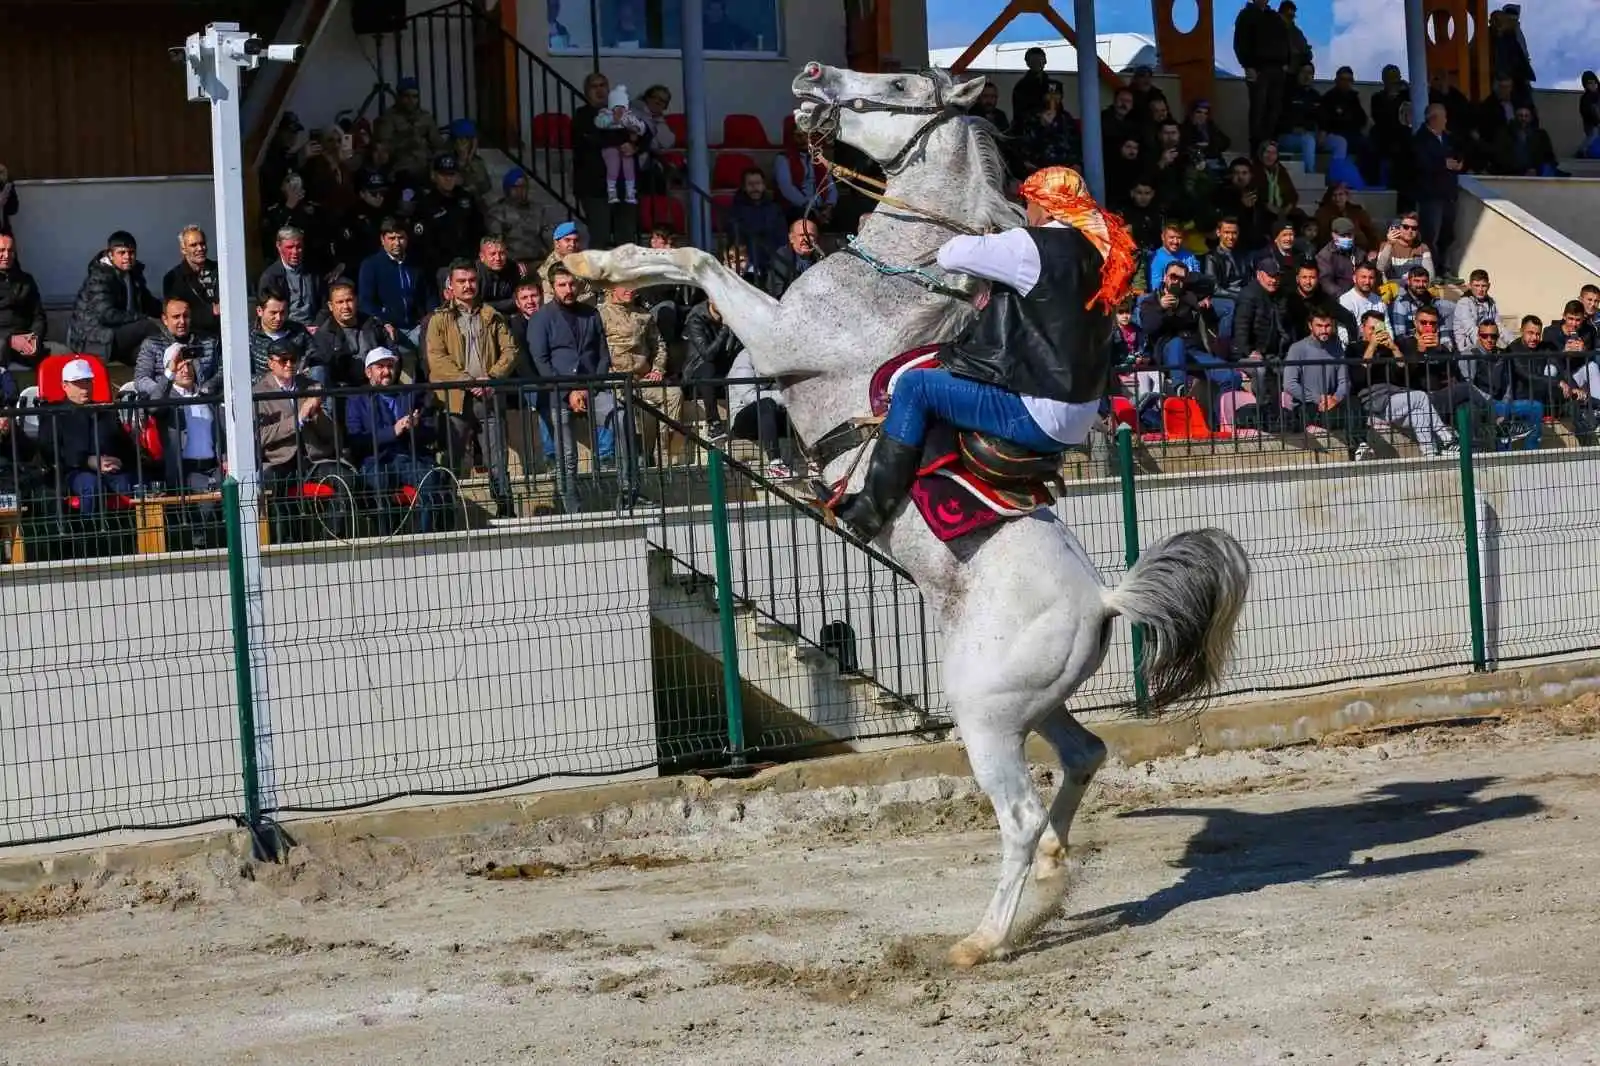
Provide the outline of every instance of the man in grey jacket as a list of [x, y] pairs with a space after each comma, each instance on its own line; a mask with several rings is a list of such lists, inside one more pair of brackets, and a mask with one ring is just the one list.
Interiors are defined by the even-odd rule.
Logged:
[[1351, 383], [1344, 352], [1336, 339], [1333, 315], [1329, 309], [1319, 306], [1310, 313], [1310, 335], [1288, 347], [1282, 385], [1294, 402], [1297, 416], [1310, 436], [1324, 437], [1333, 429], [1345, 430], [1349, 457], [1352, 461], [1365, 452], [1367, 420], [1365, 412], [1351, 398]]
[[223, 373], [219, 339], [215, 337], [195, 335], [191, 328], [191, 308], [187, 301], [178, 296], [164, 300], [160, 331], [143, 342], [137, 352], [135, 363], [135, 388], [141, 396], [150, 399], [160, 399], [170, 395], [174, 380], [169, 370], [177, 356], [194, 361], [198, 394], [205, 395], [221, 393]]

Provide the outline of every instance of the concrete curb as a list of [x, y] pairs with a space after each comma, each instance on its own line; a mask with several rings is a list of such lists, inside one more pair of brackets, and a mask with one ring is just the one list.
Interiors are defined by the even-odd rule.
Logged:
[[[1600, 690], [1600, 659], [1544, 663], [1490, 673], [1416, 680], [1217, 707], [1191, 717], [1159, 721], [1123, 720], [1091, 724], [1121, 762], [1136, 763], [1198, 749], [1204, 752], [1278, 747], [1314, 741], [1344, 731], [1400, 722], [1439, 720], [1498, 710], [1558, 705]], [[970, 773], [962, 744], [943, 742], [820, 758], [777, 766], [747, 779], [708, 779], [689, 776], [638, 780], [424, 806], [414, 805], [286, 822], [286, 833], [300, 846], [329, 847], [361, 840], [426, 840], [487, 834], [645, 804], [729, 800], [757, 793], [780, 794], [832, 788], [879, 786], [939, 776], [967, 777]], [[251, 854], [248, 834], [230, 829], [178, 838], [108, 844], [49, 855], [0, 857], [0, 892], [23, 892], [71, 882], [92, 882], [204, 857], [242, 862]], [[1035, 738], [1028, 750], [1030, 760], [1053, 763], [1053, 754]]]

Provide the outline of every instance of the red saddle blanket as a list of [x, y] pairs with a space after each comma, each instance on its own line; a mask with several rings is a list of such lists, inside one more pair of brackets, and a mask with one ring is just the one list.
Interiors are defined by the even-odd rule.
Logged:
[[[944, 543], [1030, 513], [1054, 500], [1047, 486], [1042, 482], [1024, 489], [999, 488], [977, 477], [963, 462], [957, 442], [957, 431], [945, 423], [936, 423], [929, 433], [909, 497], [931, 530]], [[937, 344], [911, 350], [887, 362], [874, 373], [869, 386], [869, 398], [874, 416], [885, 416], [895, 381], [906, 371], [939, 368]]]

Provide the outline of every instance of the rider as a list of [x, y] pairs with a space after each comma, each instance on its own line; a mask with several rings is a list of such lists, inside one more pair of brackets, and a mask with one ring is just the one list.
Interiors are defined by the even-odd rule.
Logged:
[[1083, 441], [1095, 419], [1108, 375], [1112, 310], [1125, 295], [1134, 270], [1134, 245], [1120, 219], [1098, 208], [1076, 170], [1054, 166], [1034, 173], [1020, 188], [1027, 205], [1027, 226], [990, 235], [954, 237], [937, 252], [940, 268], [988, 279], [992, 284], [989, 300], [960, 338], [940, 348], [941, 369], [911, 370], [900, 375], [860, 492], [844, 497], [836, 515], [866, 541], [874, 538], [903, 501], [915, 477], [929, 423], [934, 419], [1008, 440], [1033, 451], [1053, 455]]

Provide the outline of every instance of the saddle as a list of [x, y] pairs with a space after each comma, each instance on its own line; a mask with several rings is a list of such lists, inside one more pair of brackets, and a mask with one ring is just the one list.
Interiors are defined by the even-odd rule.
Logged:
[[[931, 530], [944, 543], [1032, 513], [1054, 502], [1053, 485], [1064, 492], [1060, 479], [1060, 454], [1038, 454], [1001, 438], [940, 423], [930, 429], [910, 498]], [[873, 415], [881, 419], [886, 413], [895, 382], [905, 371], [939, 368], [939, 345], [921, 347], [891, 359], [874, 373], [868, 390]]]

